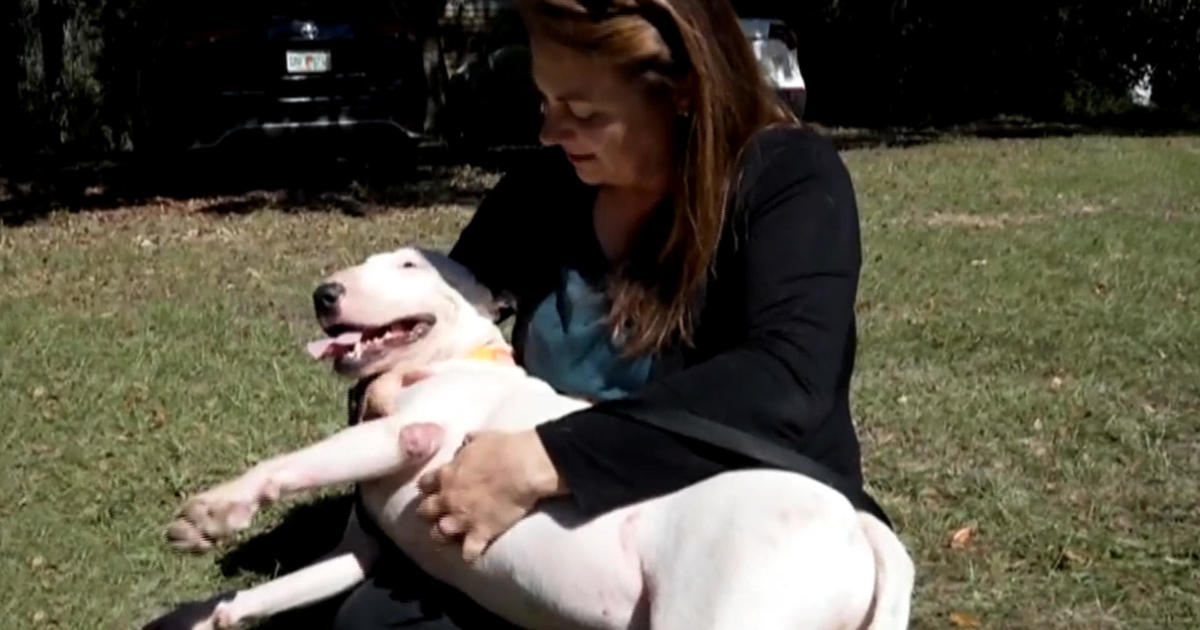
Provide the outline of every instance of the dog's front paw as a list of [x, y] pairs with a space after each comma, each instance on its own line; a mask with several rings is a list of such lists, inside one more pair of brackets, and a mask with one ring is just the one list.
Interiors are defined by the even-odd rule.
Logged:
[[202, 552], [211, 549], [215, 543], [221, 541], [250, 526], [254, 516], [262, 505], [278, 499], [278, 491], [251, 480], [237, 480], [205, 492], [190, 499], [181, 508], [178, 516], [168, 529], [167, 535], [170, 545], [178, 550]]

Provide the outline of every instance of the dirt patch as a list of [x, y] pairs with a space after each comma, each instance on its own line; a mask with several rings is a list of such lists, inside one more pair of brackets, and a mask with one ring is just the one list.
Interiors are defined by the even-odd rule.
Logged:
[[943, 213], [939, 212], [929, 216], [924, 221], [925, 225], [933, 227], [941, 227], [945, 226], [979, 228], [1000, 228], [1033, 222], [1039, 215], [1014, 215], [1006, 213], [995, 215], [983, 215], [960, 213]]
[[983, 215], [979, 214], [944, 212], [936, 212], [926, 217], [921, 221], [926, 225], [932, 227], [964, 227], [980, 229], [992, 229], [1019, 226], [1046, 222], [1056, 219], [1092, 216], [1104, 212], [1101, 207], [1093, 205], [1085, 205], [1058, 213], [1040, 213], [1026, 214], [1004, 213]]

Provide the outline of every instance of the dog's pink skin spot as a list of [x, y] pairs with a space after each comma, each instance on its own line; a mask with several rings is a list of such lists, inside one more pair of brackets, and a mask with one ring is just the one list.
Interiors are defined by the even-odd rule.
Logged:
[[424, 458], [430, 456], [439, 449], [444, 433], [442, 426], [432, 423], [420, 423], [407, 426], [402, 429], [400, 437], [402, 447], [406, 456], [414, 458]]
[[620, 547], [627, 557], [636, 563], [637, 561], [636, 545], [637, 523], [639, 516], [639, 512], [631, 512], [625, 519], [620, 526], [619, 537]]
[[401, 383], [403, 387], [407, 387], [415, 383], [425, 379], [432, 375], [432, 371], [423, 369], [417, 369], [415, 370], [404, 373], [401, 378]]
[[787, 530], [792, 531], [803, 526], [808, 521], [812, 518], [812, 513], [802, 507], [792, 506], [782, 508], [777, 514], [778, 521], [783, 524]]
[[279, 471], [271, 474], [269, 478], [263, 483], [258, 497], [260, 501], [271, 503], [279, 500], [284, 493], [293, 492], [310, 488], [315, 482], [314, 475], [297, 471]]
[[785, 507], [774, 513], [762, 531], [762, 542], [773, 548], [785, 546], [787, 543], [804, 524], [808, 516], [804, 509], [793, 507]]

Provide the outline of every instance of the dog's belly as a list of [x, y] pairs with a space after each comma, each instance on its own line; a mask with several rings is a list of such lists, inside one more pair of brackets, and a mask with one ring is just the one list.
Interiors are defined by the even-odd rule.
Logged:
[[[459, 589], [485, 607], [517, 625], [532, 630], [633, 630], [649, 628], [650, 607], [663, 605], [665, 585], [674, 585], [675, 602], [698, 593], [720, 593], [723, 580], [786, 579], [790, 572], [815, 560], [834, 566], [851, 554], [871, 559], [870, 548], [854, 537], [858, 521], [853, 506], [833, 488], [804, 476], [776, 470], [747, 470], [727, 472], [673, 492], [583, 522], [568, 502], [548, 502], [501, 535], [474, 566], [461, 561], [459, 545], [439, 546], [429, 538], [430, 523], [415, 514], [417, 495], [410, 487], [397, 487], [395, 482], [374, 482], [363, 491], [368, 510], [395, 544], [430, 575]], [[807, 530], [822, 536], [821, 546], [785, 544]], [[864, 604], [870, 600], [871, 569], [863, 569]], [[847, 611], [848, 618], [861, 619], [866, 610]], [[808, 527], [819, 522], [825, 525], [811, 531]]]
[[561, 504], [550, 504], [525, 518], [492, 543], [483, 557], [472, 567], [462, 562], [459, 545], [439, 546], [429, 538], [429, 522], [415, 514], [416, 495], [390, 480], [379, 480], [362, 486], [364, 503], [382, 529], [405, 554], [430, 575], [453, 586], [502, 617], [528, 630], [613, 630], [646, 627], [646, 611], [638, 606], [644, 590], [639, 549], [642, 537], [636, 526], [641, 506], [619, 510], [579, 525], [571, 509]]
[[[647, 506], [631, 506], [581, 524], [568, 503], [548, 501], [497, 539], [475, 565], [464, 564], [459, 545], [439, 546], [429, 537], [430, 523], [414, 513], [420, 498], [412, 480], [397, 476], [360, 483], [365, 505], [377, 524], [405, 554], [430, 575], [463, 591], [485, 607], [520, 626], [532, 630], [568, 630], [572, 629], [623, 630], [645, 626], [633, 617], [642, 593], [641, 562], [637, 552], [643, 539], [630, 517]], [[557, 395], [541, 381], [478, 370], [455, 379], [431, 379], [409, 389], [397, 402], [402, 416], [417, 418], [448, 417], [442, 449], [425, 467], [426, 471], [448, 462], [467, 431], [478, 429], [518, 431], [585, 407], [587, 403]], [[472, 391], [475, 395], [465, 400], [461, 391]]]

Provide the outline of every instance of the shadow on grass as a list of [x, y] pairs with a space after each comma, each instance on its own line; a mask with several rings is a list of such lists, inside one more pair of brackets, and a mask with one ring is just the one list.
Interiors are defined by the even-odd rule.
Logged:
[[[338, 543], [344, 531], [353, 500], [351, 494], [324, 498], [292, 508], [284, 517], [280, 525], [243, 543], [221, 558], [219, 562], [223, 574], [227, 577], [248, 573], [259, 576], [254, 583], [259, 584], [305, 567], [318, 560]], [[255, 628], [275, 630], [328, 627], [345, 595], [339, 595], [306, 607], [282, 613], [260, 623]]]
[[831, 137], [840, 150], [894, 147], [904, 148], [958, 138], [1015, 139], [1056, 138], [1082, 136], [1154, 137], [1178, 135], [1192, 135], [1200, 133], [1200, 122], [1177, 116], [1166, 116], [1153, 111], [1133, 111], [1128, 113], [1084, 120], [1039, 121], [1021, 117], [998, 117], [991, 119], [943, 125], [877, 128], [823, 128], [818, 124], [817, 129]]
[[[493, 147], [464, 151], [433, 143], [418, 146], [354, 151], [328, 149], [318, 143], [269, 143], [157, 157], [126, 154], [101, 160], [71, 160], [64, 157], [21, 160], [0, 165], [0, 225], [19, 225], [40, 220], [55, 211], [103, 210], [148, 204], [188, 203], [188, 210], [219, 214], [244, 214], [266, 207], [288, 211], [338, 212], [351, 216], [363, 216], [400, 207], [454, 204], [475, 205], [495, 181], [495, 175], [523, 163], [538, 152], [537, 146]], [[1147, 111], [1082, 122], [1042, 121], [1011, 117], [927, 127], [851, 128], [826, 128], [818, 123], [812, 127], [830, 138], [839, 150], [890, 147], [910, 147], [955, 138], [1043, 138], [1087, 135], [1156, 136], [1200, 133], [1197, 122]]]
[[352, 505], [352, 496], [348, 494], [322, 498], [310, 503], [299, 505], [289, 510], [277, 527], [248, 540], [232, 550], [220, 559], [220, 565], [223, 575], [230, 577], [247, 572], [265, 576], [281, 575], [309, 565], [335, 546], [342, 536]]
[[364, 216], [390, 209], [419, 205], [476, 204], [496, 179], [489, 173], [506, 169], [534, 151], [525, 147], [457, 155], [438, 145], [399, 149], [393, 153], [355, 154], [282, 144], [256, 146], [251, 149], [217, 149], [156, 156], [126, 154], [95, 160], [70, 160], [64, 157], [34, 158], [0, 167], [0, 225], [15, 226], [38, 221], [55, 212], [100, 211], [143, 205], [173, 206], [186, 203], [186, 210], [218, 214], [245, 214], [265, 207], [292, 212], [334, 212], [352, 216]]

